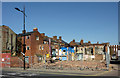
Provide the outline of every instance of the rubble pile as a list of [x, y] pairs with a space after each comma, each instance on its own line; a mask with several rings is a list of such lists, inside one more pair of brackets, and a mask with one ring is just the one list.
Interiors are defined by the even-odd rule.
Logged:
[[95, 61], [59, 61], [54, 63], [49, 63], [43, 64], [45, 63], [40, 63], [33, 65], [33, 68], [37, 69], [42, 68], [51, 69], [55, 69], [68, 70], [93, 70], [91, 71], [100, 70], [106, 70], [107, 69], [106, 66], [105, 62]]

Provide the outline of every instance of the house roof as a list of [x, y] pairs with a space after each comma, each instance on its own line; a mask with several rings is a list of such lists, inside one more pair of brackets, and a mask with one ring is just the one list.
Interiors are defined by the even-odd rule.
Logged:
[[[51, 42], [56, 42], [56, 43], [60, 42], [66, 44], [64, 45], [68, 45], [68, 43], [63, 40], [58, 40], [60, 39], [54, 40], [53, 38], [46, 36], [45, 35], [43, 41], [49, 41], [49, 37], [51, 40]], [[37, 31], [32, 31], [30, 32], [26, 32], [25, 35], [26, 36], [30, 35], [35, 32]], [[19, 37], [24, 36], [24, 34], [22, 33], [16, 35]]]
[[99, 44], [95, 43], [93, 44], [85, 42], [87, 43], [83, 43], [83, 45], [80, 44], [80, 42], [73, 42], [77, 45], [80, 46], [84, 46], [97, 45], [105, 45], [110, 43], [101, 43]]
[[50, 37], [45, 36], [43, 40], [44, 41], [49, 41], [49, 38], [51, 39], [51, 42], [58, 42], [52, 39]]
[[54, 40], [55, 39], [45, 36], [44, 39], [44, 41], [49, 41], [49, 38], [51, 39], [51, 42], [56, 42], [56, 43], [60, 42], [65, 44], [69, 44], [63, 40], [58, 40], [60, 39]]
[[[26, 32], [25, 35], [26, 36], [30, 35], [35, 32], [37, 31], [33, 31], [31, 32]], [[24, 36], [24, 34], [22, 33], [16, 35], [19, 37]]]
[[68, 44], [68, 43], [62, 40], [62, 43], [66, 44], [67, 46]]
[[74, 42], [78, 45], [80, 45], [80, 42]]

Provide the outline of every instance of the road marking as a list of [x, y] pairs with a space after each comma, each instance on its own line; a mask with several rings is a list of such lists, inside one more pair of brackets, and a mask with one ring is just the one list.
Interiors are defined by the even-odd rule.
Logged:
[[7, 76], [5, 75], [0, 75], [0, 78], [5, 77]]
[[9, 75], [16, 75], [18, 73], [6, 73]]

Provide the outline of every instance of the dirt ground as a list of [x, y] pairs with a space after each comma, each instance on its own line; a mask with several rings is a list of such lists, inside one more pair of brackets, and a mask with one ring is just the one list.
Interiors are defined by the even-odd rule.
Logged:
[[[105, 61], [99, 62], [101, 61], [58, 61], [53, 63], [46, 62], [48, 63], [40, 63], [34, 64], [32, 68], [37, 69], [41, 68], [52, 69], [68, 70], [89, 70], [96, 71], [97, 70], [98, 71], [103, 70], [107, 70], [106, 63]], [[112, 66], [109, 68], [112, 69]]]

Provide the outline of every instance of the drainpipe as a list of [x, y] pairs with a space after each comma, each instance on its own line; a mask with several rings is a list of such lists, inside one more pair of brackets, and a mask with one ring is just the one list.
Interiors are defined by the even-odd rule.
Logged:
[[67, 56], [68, 58], [67, 58], [69, 62], [69, 56], [68, 46], [67, 48]]

